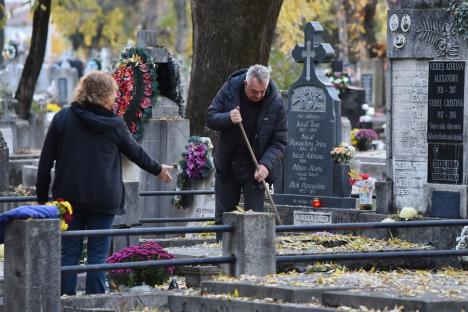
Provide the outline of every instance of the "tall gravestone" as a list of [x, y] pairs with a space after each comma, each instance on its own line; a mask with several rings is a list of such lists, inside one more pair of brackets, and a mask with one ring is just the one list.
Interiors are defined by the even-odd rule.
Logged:
[[288, 94], [288, 145], [286, 150], [283, 183], [284, 194], [275, 196], [278, 204], [305, 205], [309, 206], [312, 199], [316, 197], [322, 198], [322, 203], [328, 207], [354, 207], [355, 201], [350, 198], [341, 198], [336, 195], [341, 192], [336, 184], [338, 179], [334, 179], [334, 173], [338, 169], [331, 159], [330, 151], [341, 142], [341, 104], [337, 92], [323, 72], [316, 64], [329, 61], [334, 55], [333, 47], [326, 43], [322, 43], [321, 37], [323, 29], [319, 22], [308, 22], [304, 28], [305, 38], [305, 45], [296, 45], [292, 53], [296, 62], [304, 64], [301, 76], [290, 88]]
[[3, 137], [1, 130], [0, 133], [0, 192], [6, 191], [8, 190], [9, 182], [9, 152], [7, 144]]
[[[152, 117], [148, 122], [142, 142], [142, 145], [149, 154], [155, 159], [162, 163], [171, 164], [175, 163], [180, 158], [189, 137], [189, 120], [183, 119], [179, 116], [179, 109], [176, 103], [169, 99], [163, 96], [159, 96], [155, 105], [153, 105]], [[172, 207], [172, 202], [173, 196], [151, 196], [149, 197], [141, 197], [139, 204], [141, 213], [140, 217], [145, 218], [172, 217], [184, 217], [190, 212]], [[173, 182], [167, 184], [162, 182], [155, 176], [143, 171], [140, 174], [140, 191], [173, 191], [176, 187], [176, 170], [172, 171]], [[145, 46], [154, 47], [152, 53], [158, 63], [168, 62], [168, 51], [164, 48], [157, 48], [156, 33], [151, 31], [138, 31], [137, 46]]]
[[387, 137], [387, 163], [389, 182], [393, 187], [391, 198], [394, 209], [400, 209], [406, 206], [414, 207], [430, 216], [447, 217], [467, 217], [467, 175], [462, 171], [467, 168], [468, 154], [464, 144], [467, 132], [464, 122], [468, 116], [468, 109], [463, 101], [467, 97], [466, 78], [466, 60], [468, 55], [467, 44], [458, 33], [446, 1], [402, 1], [401, 8], [388, 11], [388, 20], [387, 55], [389, 59], [386, 82], [388, 111], [387, 122], [389, 130]]

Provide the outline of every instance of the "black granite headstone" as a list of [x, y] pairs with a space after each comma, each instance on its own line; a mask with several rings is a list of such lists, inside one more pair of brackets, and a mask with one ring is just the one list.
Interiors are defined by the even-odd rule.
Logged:
[[332, 162], [330, 156], [330, 151], [339, 141], [341, 134], [340, 103], [335, 89], [328, 82], [327, 78], [315, 68], [314, 64], [328, 60], [335, 54], [330, 44], [321, 43], [321, 34], [323, 30], [319, 22], [307, 23], [304, 30], [305, 34], [305, 46], [296, 45], [292, 53], [297, 63], [304, 63], [302, 74], [297, 82], [292, 85], [288, 93], [288, 134], [289, 140], [286, 153], [285, 192], [291, 194], [314, 195], [321, 195], [325, 196], [333, 194], [333, 181]]
[[428, 123], [427, 130], [428, 152], [428, 183], [463, 184], [463, 140], [464, 100], [465, 62], [461, 61], [430, 61], [429, 66], [428, 97]]
[[366, 93], [364, 89], [349, 86], [347, 90], [339, 95], [341, 102], [341, 115], [347, 117], [350, 121], [352, 128], [360, 128], [360, 124], [359, 119], [365, 113], [361, 106], [366, 102]]
[[456, 192], [436, 191], [432, 191], [432, 198], [431, 217], [450, 218], [460, 218], [460, 213], [459, 209], [460, 205], [460, 193]]

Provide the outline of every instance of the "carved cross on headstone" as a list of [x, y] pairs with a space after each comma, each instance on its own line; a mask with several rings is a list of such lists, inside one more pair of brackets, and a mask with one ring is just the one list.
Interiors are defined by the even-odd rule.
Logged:
[[297, 63], [305, 63], [302, 75], [305, 76], [305, 81], [310, 81], [313, 76], [315, 76], [315, 72], [314, 63], [322, 63], [329, 62], [334, 56], [334, 51], [330, 44], [326, 43], [322, 43], [322, 38], [323, 28], [319, 22], [308, 22], [304, 28], [305, 40], [305, 45], [296, 45], [292, 52], [293, 57]]
[[157, 42], [157, 31], [141, 30], [137, 32], [137, 47], [144, 47], [150, 49], [152, 55], [156, 63], [168, 63], [168, 55], [169, 53], [166, 47], [158, 47]]

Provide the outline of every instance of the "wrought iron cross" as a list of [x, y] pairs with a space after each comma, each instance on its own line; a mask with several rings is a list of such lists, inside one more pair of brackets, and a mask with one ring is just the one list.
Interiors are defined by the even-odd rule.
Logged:
[[314, 63], [322, 63], [329, 62], [334, 56], [334, 51], [330, 44], [326, 43], [322, 43], [322, 38], [323, 28], [319, 22], [310, 22], [305, 25], [304, 32], [305, 36], [305, 45], [296, 45], [292, 52], [293, 57], [297, 63], [305, 63], [305, 67], [303, 70], [303, 76], [305, 68], [305, 80], [310, 81], [313, 75], [315, 77], [315, 72]]

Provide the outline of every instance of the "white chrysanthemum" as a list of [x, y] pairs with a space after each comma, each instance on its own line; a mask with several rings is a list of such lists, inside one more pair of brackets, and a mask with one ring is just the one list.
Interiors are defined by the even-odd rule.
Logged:
[[405, 207], [400, 211], [399, 216], [401, 219], [410, 220], [416, 217], [417, 216], [417, 212], [415, 208], [411, 207]]
[[380, 222], [386, 223], [391, 222], [395, 222], [395, 220], [394, 220], [389, 217], [388, 217], [384, 219]]

